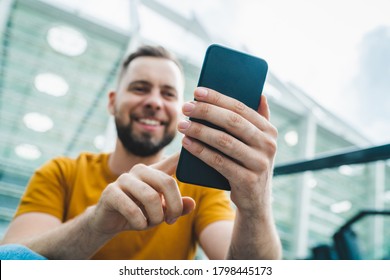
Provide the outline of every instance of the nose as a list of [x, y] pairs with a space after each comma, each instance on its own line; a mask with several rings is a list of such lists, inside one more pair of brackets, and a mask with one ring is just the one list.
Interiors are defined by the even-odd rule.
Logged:
[[159, 89], [154, 89], [147, 97], [144, 104], [146, 108], [154, 110], [160, 110], [163, 106], [163, 99], [161, 93]]

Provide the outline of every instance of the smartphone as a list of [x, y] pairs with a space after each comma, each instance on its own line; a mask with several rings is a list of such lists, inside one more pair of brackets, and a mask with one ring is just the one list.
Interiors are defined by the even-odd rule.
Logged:
[[[242, 52], [219, 45], [213, 44], [207, 48], [198, 83], [198, 86], [206, 87], [241, 101], [249, 107], [257, 111], [266, 77], [268, 66], [265, 60]], [[226, 178], [210, 166], [191, 154], [186, 149], [182, 148], [176, 173], [177, 179], [182, 182], [197, 185], [225, 190], [230, 190], [230, 185]], [[210, 123], [202, 120], [190, 118], [191, 121], [195, 121], [212, 127], [217, 129], [224, 130]]]

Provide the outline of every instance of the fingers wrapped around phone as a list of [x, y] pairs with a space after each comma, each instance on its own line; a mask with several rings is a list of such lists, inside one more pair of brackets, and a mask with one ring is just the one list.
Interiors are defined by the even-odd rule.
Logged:
[[[190, 143], [190, 138], [200, 141], [217, 150], [242, 166], [252, 170], [257, 170], [259, 167], [259, 161], [262, 157], [273, 158], [276, 151], [276, 141], [277, 131], [266, 119], [256, 112], [238, 101], [210, 90], [210, 98], [203, 101], [190, 102], [183, 105], [183, 111], [184, 114], [195, 119], [203, 120], [213, 124], [221, 128], [222, 130], [216, 129], [200, 123], [196, 121], [184, 120], [179, 123], [178, 129], [189, 138], [185, 139], [183, 145], [187, 148]], [[200, 150], [191, 150], [195, 153]], [[212, 162], [205, 162], [210, 164]]]
[[[267, 101], [264, 95], [261, 96], [261, 104], [259, 104], [258, 112], [250, 108], [243, 103], [235, 99], [211, 89], [200, 87], [195, 90], [194, 95], [195, 99], [201, 102], [208, 103], [235, 113], [247, 120], [263, 132], [268, 133], [276, 138], [277, 134], [277, 130], [269, 121], [269, 110]], [[191, 110], [187, 111], [184, 107], [182, 112], [189, 117], [191, 113]], [[208, 112], [207, 107], [202, 111]], [[235, 117], [233, 117], [232, 121], [234, 124]]]
[[[183, 105], [183, 113], [193, 120], [184, 120], [179, 123], [178, 128], [185, 136], [183, 140], [183, 147], [191, 153], [215, 169], [228, 179], [233, 192], [235, 188], [245, 186], [248, 195], [254, 195], [253, 191], [260, 191], [254, 189], [268, 174], [272, 169], [273, 162], [276, 151], [276, 144], [277, 130], [265, 117], [238, 101], [212, 90], [196, 89], [195, 94], [197, 101], [190, 102]], [[197, 120], [206, 121], [218, 127], [222, 130], [198, 122]], [[269, 108], [262, 108], [263, 112]]]

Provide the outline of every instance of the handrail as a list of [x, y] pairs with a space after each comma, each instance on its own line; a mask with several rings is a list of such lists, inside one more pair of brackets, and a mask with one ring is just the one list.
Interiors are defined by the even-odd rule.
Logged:
[[321, 169], [338, 167], [343, 165], [365, 163], [389, 159], [390, 157], [390, 144], [384, 144], [386, 145], [375, 146], [363, 149], [356, 149], [343, 152], [315, 158], [313, 159], [294, 162], [289, 163], [285, 164], [276, 165], [274, 169], [274, 176], [277, 176], [303, 172], [308, 171], [320, 170]]
[[353, 224], [357, 222], [363, 218], [367, 216], [374, 215], [390, 215], [390, 210], [384, 209], [386, 210], [362, 210], [350, 219], [335, 232], [333, 236], [334, 246], [337, 253], [339, 259], [346, 260], [357, 260], [362, 259], [361, 252], [359, 248], [358, 237], [352, 228], [351, 228]]
[[355, 223], [367, 216], [374, 215], [390, 215], [390, 210], [384, 209], [386, 210], [362, 210], [359, 212], [345, 223], [345, 224], [340, 227], [337, 232], [341, 232], [344, 231], [349, 228]]

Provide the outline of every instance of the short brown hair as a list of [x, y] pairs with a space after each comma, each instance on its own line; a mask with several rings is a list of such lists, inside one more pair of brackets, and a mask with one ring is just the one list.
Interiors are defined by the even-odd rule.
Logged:
[[136, 58], [141, 57], [149, 57], [162, 58], [170, 60], [174, 62], [179, 68], [182, 73], [183, 73], [183, 69], [181, 64], [179, 60], [170, 52], [162, 46], [142, 45], [129, 55], [127, 57], [123, 62], [121, 68], [119, 75], [119, 81], [122, 77], [122, 76], [128, 67], [131, 62], [132, 61]]

